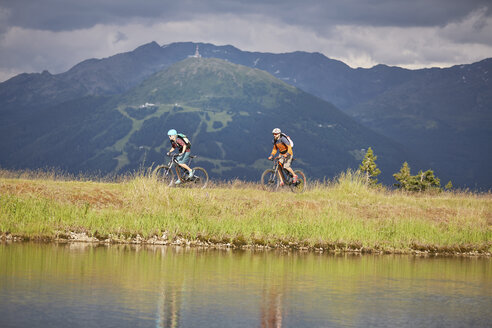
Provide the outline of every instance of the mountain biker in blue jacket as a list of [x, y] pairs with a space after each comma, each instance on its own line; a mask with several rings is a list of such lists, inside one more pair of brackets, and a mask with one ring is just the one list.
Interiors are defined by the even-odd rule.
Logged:
[[[178, 163], [178, 165], [182, 167], [188, 171], [188, 178], [192, 178], [194, 174], [193, 170], [187, 165], [188, 161], [190, 157], [190, 149], [187, 145], [185, 141], [180, 137], [175, 129], [168, 130], [168, 136], [170, 140], [172, 148], [167, 152], [168, 157], [175, 149], [179, 149], [179, 155], [176, 159]], [[179, 184], [182, 182], [178, 179], [174, 184]]]

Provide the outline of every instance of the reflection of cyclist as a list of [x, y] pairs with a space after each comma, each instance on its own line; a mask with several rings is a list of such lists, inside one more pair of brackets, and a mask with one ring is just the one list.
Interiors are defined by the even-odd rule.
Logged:
[[[170, 140], [172, 147], [167, 153], [168, 157], [176, 148], [179, 150], [179, 156], [176, 158], [179, 165], [185, 169], [189, 172], [189, 178], [193, 177], [194, 171], [186, 164], [190, 157], [190, 147], [188, 147], [186, 142], [180, 137], [175, 129], [168, 130], [168, 136]], [[179, 176], [175, 184], [180, 184]]]
[[[281, 130], [279, 128], [275, 128], [272, 132], [274, 137], [273, 144], [274, 144], [270, 157], [269, 155], [269, 160], [272, 160], [276, 153], [279, 152], [279, 162], [283, 168], [287, 170], [293, 177], [293, 183], [297, 182], [298, 177], [291, 168], [291, 164], [293, 156], [293, 151], [290, 143], [286, 136], [281, 134]], [[280, 184], [281, 186], [284, 185], [284, 182], [280, 173], [279, 172]]]

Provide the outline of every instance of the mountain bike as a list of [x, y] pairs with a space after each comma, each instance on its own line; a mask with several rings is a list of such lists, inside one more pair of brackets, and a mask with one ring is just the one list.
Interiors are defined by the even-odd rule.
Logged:
[[[177, 160], [178, 154], [171, 154], [169, 163], [166, 165], [160, 165], [155, 168], [153, 172], [154, 176], [160, 181], [170, 187], [175, 186], [177, 178], [181, 181], [180, 186], [187, 187], [197, 187], [202, 189], [206, 187], [209, 179], [207, 171], [203, 168], [197, 167], [192, 168], [194, 172], [193, 176], [189, 177], [188, 171], [180, 166], [179, 165]], [[191, 160], [197, 156], [191, 156], [187, 164], [191, 168]]]
[[298, 176], [298, 180], [294, 183], [293, 181], [293, 177], [290, 172], [285, 169], [280, 165], [279, 160], [279, 156], [273, 160], [274, 162], [272, 169], [268, 169], [264, 171], [261, 177], [261, 183], [267, 190], [274, 191], [278, 190], [280, 186], [280, 180], [278, 175], [281, 174], [284, 182], [284, 186], [289, 187], [292, 192], [299, 193], [303, 192], [306, 188], [307, 184], [305, 174], [299, 170], [295, 170], [294, 173]]

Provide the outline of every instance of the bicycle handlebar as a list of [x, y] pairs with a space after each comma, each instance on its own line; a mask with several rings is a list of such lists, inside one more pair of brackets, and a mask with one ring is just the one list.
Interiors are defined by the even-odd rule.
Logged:
[[[268, 158], [268, 160], [273, 161], [278, 161], [280, 158], [280, 156], [275, 156], [277, 157]], [[296, 159], [296, 158], [292, 156], [292, 161], [295, 161]]]

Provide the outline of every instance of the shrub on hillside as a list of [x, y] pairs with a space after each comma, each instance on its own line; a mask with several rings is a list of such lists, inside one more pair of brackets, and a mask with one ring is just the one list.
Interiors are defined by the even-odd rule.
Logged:
[[399, 172], [392, 175], [398, 181], [393, 185], [403, 190], [408, 191], [419, 192], [433, 189], [434, 190], [440, 190], [440, 180], [434, 174], [433, 170], [428, 170], [424, 172], [420, 170], [416, 176], [412, 176], [410, 172], [410, 168], [407, 162], [404, 162]]

